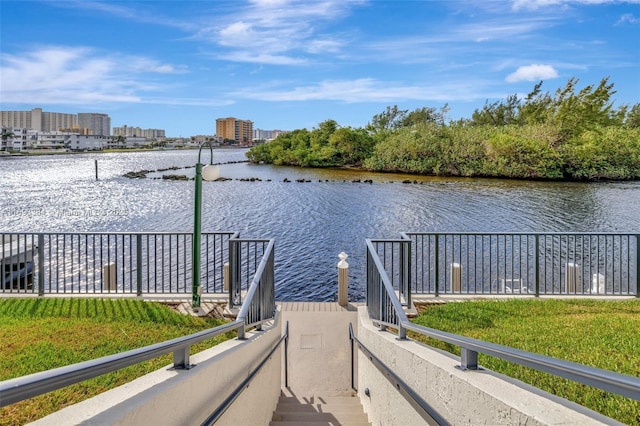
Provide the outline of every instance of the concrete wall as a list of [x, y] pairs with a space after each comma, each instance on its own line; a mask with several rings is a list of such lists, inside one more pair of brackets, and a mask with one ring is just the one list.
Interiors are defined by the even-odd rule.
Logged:
[[[247, 333], [247, 340], [241, 341], [235, 339], [224, 342], [212, 348], [191, 356], [191, 363], [196, 365], [189, 370], [174, 370], [169, 366], [144, 376], [122, 386], [64, 409], [33, 423], [35, 425], [128, 425], [174, 425], [201, 424], [242, 381], [269, 351], [281, 336], [281, 322], [279, 313], [272, 325], [264, 326], [264, 331]], [[280, 394], [281, 356], [285, 346], [281, 345], [250, 384], [216, 425], [269, 424]]]
[[[358, 335], [361, 342], [397, 374], [449, 422], [454, 425], [568, 425], [592, 425], [615, 422], [610, 419], [572, 403], [553, 396], [522, 383], [490, 371], [463, 371], [455, 367], [459, 364], [459, 358], [431, 348], [411, 340], [398, 341], [396, 334], [379, 331], [368, 318], [366, 307], [360, 307]], [[358, 393], [372, 425], [418, 425], [427, 423], [409, 404], [406, 400], [364, 355], [358, 350]], [[365, 388], [369, 389], [370, 396], [365, 396]]]

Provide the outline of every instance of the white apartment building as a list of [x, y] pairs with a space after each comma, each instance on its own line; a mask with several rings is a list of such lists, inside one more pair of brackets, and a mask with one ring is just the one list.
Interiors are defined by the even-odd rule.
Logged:
[[269, 141], [275, 139], [281, 134], [288, 133], [288, 131], [278, 130], [275, 129], [273, 130], [254, 129], [253, 133], [253, 137], [254, 141], [259, 140]]
[[102, 150], [111, 138], [107, 136], [95, 135], [82, 135], [74, 133], [54, 131], [48, 132], [44, 132], [22, 128], [14, 128], [2, 127], [2, 133], [9, 136], [2, 139], [0, 147], [1, 151], [49, 150]]
[[30, 111], [0, 111], [0, 125], [4, 127], [21, 128], [30, 130], [34, 130], [46, 132], [51, 131], [56, 131], [61, 128], [71, 128], [77, 124], [77, 116], [72, 114], [49, 112], [45, 112], [40, 108], [35, 108]]
[[106, 114], [100, 113], [78, 113], [78, 127], [90, 129], [94, 135], [109, 136], [111, 133], [111, 121], [110, 117]]
[[78, 151], [83, 150], [101, 150], [106, 147], [111, 139], [111, 136], [97, 135], [91, 135], [69, 134], [68, 145], [69, 149]]
[[120, 127], [113, 127], [113, 136], [136, 137], [143, 137], [149, 139], [161, 140], [166, 139], [165, 130], [161, 129], [143, 129], [139, 127], [125, 125]]
[[0, 151], [19, 151], [28, 149], [27, 138], [27, 130], [23, 128], [18, 128], [8, 127], [2, 126], [2, 139], [0, 139]]

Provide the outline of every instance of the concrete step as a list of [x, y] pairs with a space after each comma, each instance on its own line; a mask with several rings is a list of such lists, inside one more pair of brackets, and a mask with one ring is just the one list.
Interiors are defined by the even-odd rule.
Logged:
[[270, 425], [275, 426], [279, 425], [292, 426], [297, 424], [312, 425], [370, 425], [367, 415], [364, 412], [361, 404], [359, 398], [352, 396], [334, 396], [330, 397], [316, 396], [305, 397], [285, 396], [281, 396], [273, 416]]
[[313, 421], [311, 422], [303, 421], [299, 422], [293, 421], [271, 421], [268, 426], [371, 426], [370, 422], [364, 423], [342, 423], [335, 421], [324, 421], [317, 422]]
[[364, 423], [342, 423], [334, 421], [324, 421], [317, 422], [313, 421], [311, 422], [303, 421], [299, 422], [293, 421], [271, 421], [268, 426], [371, 426], [370, 422]]

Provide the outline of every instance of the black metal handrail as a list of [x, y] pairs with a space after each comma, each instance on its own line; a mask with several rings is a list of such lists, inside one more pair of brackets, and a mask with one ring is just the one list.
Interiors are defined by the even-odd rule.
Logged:
[[[19, 232], [1, 233], [0, 259], [3, 277], [0, 283], [0, 293], [62, 294], [102, 295], [107, 294], [129, 294], [139, 296], [150, 293], [187, 294], [192, 293], [192, 256], [193, 234], [185, 232], [127, 232], [23, 233]], [[202, 233], [201, 250], [201, 280], [203, 293], [223, 293], [224, 264], [230, 262], [229, 247], [231, 239], [238, 238], [238, 233], [230, 232]], [[245, 267], [245, 275], [254, 272]]]
[[[397, 328], [400, 339], [406, 339], [406, 330], [410, 330], [435, 339], [461, 347], [461, 368], [467, 370], [478, 370], [478, 352], [525, 366], [610, 392], [634, 399], [640, 400], [640, 378], [625, 375], [576, 363], [495, 344], [418, 325], [409, 321], [398, 299], [372, 243], [367, 239], [368, 264], [371, 262], [376, 271], [370, 275], [371, 269], [368, 265], [367, 282], [367, 304], [370, 318], [383, 329], [389, 326]], [[369, 292], [375, 293], [374, 297], [370, 298]], [[370, 301], [374, 302], [370, 308]]]
[[[462, 233], [440, 232], [401, 232], [402, 241], [410, 240], [410, 250], [405, 258], [399, 256], [390, 262], [383, 258], [386, 264], [409, 265], [408, 277], [402, 277], [401, 283], [415, 294], [444, 294], [529, 295], [640, 296], [640, 235], [628, 233], [579, 233], [575, 232], [555, 233], [531, 232], [496, 233], [468, 232]], [[394, 280], [398, 279], [398, 273], [389, 275]]]
[[[447, 425], [449, 424], [439, 413], [405, 382], [389, 367], [381, 360], [354, 335], [352, 323], [349, 323], [349, 336], [352, 348], [352, 375], [354, 370], [354, 349], [353, 351], [354, 341], [358, 347], [374, 365], [392, 384], [395, 389], [403, 395], [403, 396], [414, 408], [429, 425]], [[352, 378], [352, 388], [354, 384]]]
[[[259, 331], [261, 328], [261, 323], [268, 319], [272, 318], [276, 308], [275, 302], [274, 279], [274, 240], [265, 240], [267, 246], [261, 261], [258, 266], [237, 318], [245, 322], [245, 327], [249, 327], [255, 325]], [[238, 330], [238, 339], [244, 339], [244, 327]]]
[[[261, 314], [257, 317], [251, 317], [245, 313], [238, 316], [235, 321], [207, 330], [159, 343], [121, 353], [37, 373], [0, 382], [0, 407], [4, 406], [117, 370], [154, 358], [173, 352], [174, 368], [181, 369], [190, 369], [189, 357], [190, 347], [195, 344], [229, 331], [238, 330], [238, 339], [243, 339], [246, 327], [258, 325], [275, 317], [275, 310], [274, 289], [263, 289], [269, 286], [273, 287], [273, 279], [267, 280], [254, 278], [244, 302], [243, 309], [249, 309], [253, 306], [258, 306]], [[260, 276], [273, 276], [273, 261], [262, 260], [258, 269]], [[267, 258], [273, 257], [273, 241], [269, 241], [268, 247]], [[266, 296], [268, 300], [260, 300]], [[256, 291], [261, 287], [263, 291]]]

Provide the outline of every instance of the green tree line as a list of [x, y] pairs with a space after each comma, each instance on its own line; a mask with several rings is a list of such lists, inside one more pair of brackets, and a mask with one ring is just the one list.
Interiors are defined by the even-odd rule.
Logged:
[[474, 111], [471, 118], [447, 122], [448, 105], [438, 108], [425, 107], [410, 111], [393, 106], [378, 114], [363, 128], [342, 127], [334, 120], [326, 120], [311, 130], [300, 129], [281, 135], [271, 142], [251, 148], [247, 153], [249, 161], [306, 167], [325, 167], [356, 166], [371, 171], [470, 177], [502, 177], [526, 179], [621, 180], [640, 179], [640, 103], [615, 107], [612, 98], [615, 93], [614, 86], [606, 77], [597, 85], [590, 85], [578, 90], [578, 79], [570, 78], [564, 87], [551, 94], [542, 90], [542, 82], [536, 84], [531, 92], [523, 98], [512, 95], [503, 100], [489, 103]]

